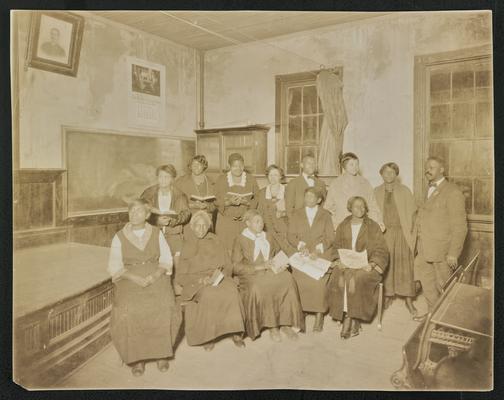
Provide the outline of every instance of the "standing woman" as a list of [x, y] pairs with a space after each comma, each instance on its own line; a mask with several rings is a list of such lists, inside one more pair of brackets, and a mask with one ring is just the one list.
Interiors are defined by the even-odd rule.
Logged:
[[244, 160], [241, 154], [234, 153], [229, 156], [228, 161], [230, 170], [218, 178], [216, 184], [216, 203], [218, 210], [216, 226], [216, 233], [225, 245], [229, 254], [231, 254], [234, 240], [242, 231], [246, 227], [242, 217], [248, 209], [257, 207], [257, 200], [259, 189], [255, 178], [244, 170]]
[[384, 280], [384, 290], [386, 298], [386, 304], [391, 302], [394, 296], [404, 297], [408, 309], [413, 318], [417, 315], [417, 311], [412, 302], [415, 295], [415, 288], [413, 267], [414, 263], [414, 241], [412, 232], [413, 218], [416, 211], [415, 200], [410, 190], [404, 185], [398, 182], [399, 168], [396, 163], [391, 162], [383, 165], [380, 170], [384, 183], [375, 189], [375, 196], [382, 212], [385, 226], [386, 226], [385, 237], [390, 253], [390, 265]]
[[359, 196], [365, 199], [369, 209], [369, 217], [379, 224], [383, 232], [386, 226], [383, 224], [382, 215], [374, 195], [373, 188], [367, 179], [360, 175], [359, 162], [359, 158], [353, 153], [349, 152], [341, 155], [340, 161], [343, 171], [342, 175], [335, 179], [330, 185], [324, 207], [331, 212], [334, 229], [335, 231], [338, 226], [350, 213], [347, 208], [347, 203], [350, 198], [355, 196]]
[[169, 246], [159, 229], [145, 222], [149, 215], [147, 201], [138, 199], [129, 204], [129, 221], [122, 230], [115, 235], [112, 241], [108, 267], [114, 286], [114, 297], [110, 325], [110, 329], [112, 340], [123, 362], [131, 366], [133, 375], [140, 376], [144, 373], [146, 360], [157, 360], [158, 369], [163, 372], [169, 369], [168, 358], [173, 357], [173, 347], [181, 322], [180, 310], [176, 306], [170, 276], [172, 272], [172, 258]]
[[265, 231], [274, 238], [282, 250], [286, 252], [289, 245], [286, 238], [287, 232], [287, 215], [285, 203], [285, 186], [282, 182], [285, 177], [283, 169], [273, 164], [266, 169], [266, 174], [269, 184], [260, 190], [258, 196], [258, 210], [263, 218]]
[[[174, 256], [178, 259], [182, 244], [184, 227], [190, 220], [191, 214], [185, 194], [175, 187], [173, 184], [177, 174], [174, 166], [170, 164], [161, 166], [156, 169], [157, 179], [158, 183], [148, 188], [142, 193], [141, 198], [146, 200], [152, 208], [152, 213], [149, 219], [149, 223], [160, 228], [163, 232], [166, 239]], [[161, 215], [169, 211], [173, 212], [175, 216]]]
[[195, 196], [203, 198], [206, 197], [215, 196], [214, 184], [205, 173], [205, 172], [208, 167], [208, 163], [204, 155], [197, 155], [192, 158], [189, 167], [191, 172], [179, 178], [175, 183], [176, 187], [182, 191], [186, 196], [188, 200], [188, 205], [191, 212], [194, 213], [200, 210], [204, 210], [212, 216], [216, 208], [214, 200], [201, 201], [199, 200], [191, 199], [191, 196]]

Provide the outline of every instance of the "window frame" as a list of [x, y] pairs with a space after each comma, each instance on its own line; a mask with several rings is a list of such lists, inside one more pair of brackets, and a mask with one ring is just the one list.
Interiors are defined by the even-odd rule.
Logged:
[[[437, 66], [472, 61], [489, 61], [492, 65], [492, 49], [490, 45], [486, 45], [454, 51], [418, 56], [415, 57], [414, 72], [414, 191], [416, 199], [421, 204], [427, 183], [424, 173], [424, 166], [425, 160], [429, 153], [429, 148], [430, 112], [429, 108], [430, 82], [429, 76], [431, 69]], [[490, 215], [468, 214], [468, 220], [471, 230], [484, 231], [489, 232], [493, 231], [494, 214]], [[494, 189], [494, 199], [495, 197], [495, 169], [492, 176]], [[494, 145], [494, 134], [491, 138]], [[460, 137], [460, 141], [468, 140]], [[438, 142], [435, 139], [432, 143]], [[474, 138], [469, 139], [474, 142]]]
[[[275, 145], [276, 149], [275, 154], [276, 163], [284, 169], [287, 177], [295, 177], [299, 174], [287, 174], [285, 158], [285, 151], [287, 144], [286, 130], [284, 122], [288, 120], [288, 111], [286, 108], [288, 88], [294, 86], [306, 86], [312, 83], [316, 86], [316, 79], [320, 70], [312, 70], [303, 72], [279, 75], [275, 76]], [[337, 66], [331, 69], [333, 73], [337, 74], [343, 79], [343, 66]], [[315, 144], [311, 147], [316, 147], [318, 155], [319, 148], [319, 144]]]

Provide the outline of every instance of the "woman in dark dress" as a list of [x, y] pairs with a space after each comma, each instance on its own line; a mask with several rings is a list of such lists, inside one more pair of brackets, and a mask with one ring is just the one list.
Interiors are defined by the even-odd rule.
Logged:
[[[176, 187], [182, 191], [186, 196], [188, 200], [188, 206], [192, 213], [202, 210], [207, 211], [212, 217], [216, 209], [215, 198], [210, 200], [210, 197], [215, 196], [214, 182], [207, 176], [205, 172], [208, 167], [208, 163], [204, 155], [197, 155], [193, 157], [189, 166], [191, 172], [179, 178], [175, 183]], [[195, 198], [195, 197], [202, 198], [208, 197], [208, 200], [203, 201]]]
[[285, 187], [281, 182], [285, 178], [283, 169], [273, 164], [266, 169], [266, 176], [268, 179], [269, 184], [260, 190], [258, 196], [258, 210], [264, 220], [264, 230], [273, 237], [282, 250], [286, 252], [289, 246], [287, 240], [287, 216], [285, 204]]
[[245, 227], [242, 216], [248, 209], [257, 208], [257, 198], [259, 190], [254, 176], [246, 172], [244, 168], [244, 159], [239, 153], [234, 153], [229, 156], [228, 162], [231, 170], [220, 176], [217, 180], [215, 188], [217, 198], [216, 203], [218, 210], [216, 226], [216, 233], [219, 237], [226, 247], [227, 251], [231, 254], [234, 240], [242, 231]]
[[[230, 259], [216, 235], [208, 231], [211, 225], [211, 218], [205, 211], [199, 210], [192, 216], [182, 249], [176, 278], [179, 285], [183, 287], [181, 299], [185, 303], [185, 332], [188, 344], [192, 346], [203, 344], [206, 351], [212, 350], [216, 339], [233, 333], [233, 340], [237, 346], [242, 347], [242, 334], [244, 330], [244, 318], [245, 314], [236, 283], [231, 279], [232, 267]], [[225, 276], [216, 287], [212, 285], [211, 277], [217, 268], [221, 268]]]
[[[189, 221], [191, 216], [186, 196], [179, 189], [174, 186], [174, 181], [177, 175], [175, 167], [170, 164], [158, 167], [156, 172], [158, 183], [148, 188], [139, 196], [150, 204], [152, 212], [148, 222], [160, 228], [165, 236], [174, 257], [175, 265], [176, 263], [182, 246], [184, 227]], [[173, 213], [173, 215], [163, 215], [168, 213]]]
[[384, 164], [380, 170], [384, 183], [375, 189], [375, 196], [384, 218], [384, 223], [386, 227], [385, 237], [390, 253], [390, 264], [384, 280], [384, 291], [386, 298], [386, 307], [391, 302], [394, 296], [403, 297], [410, 313], [414, 318], [418, 313], [413, 304], [413, 300], [416, 295], [413, 269], [414, 261], [414, 240], [412, 232], [413, 218], [416, 211], [415, 200], [410, 190], [404, 185], [398, 182], [399, 168], [394, 162]]
[[163, 372], [169, 369], [168, 358], [173, 356], [173, 345], [178, 333], [181, 322], [180, 309], [176, 306], [170, 276], [172, 272], [172, 258], [170, 249], [159, 229], [145, 222], [149, 215], [147, 202], [138, 198], [129, 205], [129, 223], [114, 236], [111, 247], [108, 269], [114, 283], [114, 298], [111, 316], [110, 329], [113, 343], [124, 363], [131, 365], [133, 375], [139, 376], [144, 373], [146, 360], [157, 360], [158, 369]]
[[347, 217], [338, 225], [334, 245], [336, 249], [347, 249], [359, 252], [367, 251], [368, 264], [359, 269], [347, 268], [339, 259], [339, 253], [335, 252], [337, 259], [329, 283], [329, 312], [333, 319], [343, 321], [341, 333], [341, 338], [346, 339], [359, 334], [360, 328], [360, 321], [370, 321], [374, 315], [376, 309], [378, 297], [378, 286], [387, 267], [389, 258], [388, 249], [383, 234], [379, 225], [367, 216], [368, 207], [364, 198], [356, 196], [349, 199], [347, 207], [351, 215]]
[[[330, 261], [334, 259], [334, 233], [330, 213], [320, 206], [324, 198], [324, 190], [316, 186], [305, 188], [304, 207], [293, 211], [289, 219], [287, 239], [290, 247], [289, 256], [297, 252], [315, 259], [320, 258]], [[299, 291], [302, 308], [305, 313], [315, 313], [314, 332], [319, 332], [323, 331], [324, 316], [328, 309], [327, 296], [327, 285], [331, 272], [330, 268], [325, 275], [318, 280], [298, 270], [293, 268], [292, 273]]]
[[267, 235], [263, 230], [264, 225], [262, 217], [257, 210], [248, 210], [243, 217], [247, 226], [236, 239], [234, 245], [232, 259], [234, 266], [234, 273], [239, 279], [239, 288], [246, 312], [246, 332], [253, 340], [260, 335], [262, 329], [269, 328], [271, 339], [277, 342], [281, 341], [280, 331], [290, 339], [296, 339], [298, 330], [304, 330], [304, 318], [299, 300], [297, 288], [291, 274], [286, 270], [287, 265], [274, 273], [275, 268], [272, 259], [279, 250], [278, 246], [271, 235]]

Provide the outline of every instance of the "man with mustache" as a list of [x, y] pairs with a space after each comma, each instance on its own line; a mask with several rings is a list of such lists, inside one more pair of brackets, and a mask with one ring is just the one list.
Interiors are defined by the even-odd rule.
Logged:
[[[437, 157], [428, 157], [425, 166], [425, 175], [429, 183], [428, 189], [423, 204], [419, 207], [415, 222], [414, 231], [417, 252], [414, 263], [415, 279], [420, 281], [430, 312], [441, 294], [443, 284], [458, 265], [458, 259], [462, 251], [467, 231], [467, 223], [465, 205], [465, 197], [455, 184], [448, 182], [444, 175], [445, 169], [443, 160]], [[419, 321], [423, 320], [425, 316], [414, 318]]]

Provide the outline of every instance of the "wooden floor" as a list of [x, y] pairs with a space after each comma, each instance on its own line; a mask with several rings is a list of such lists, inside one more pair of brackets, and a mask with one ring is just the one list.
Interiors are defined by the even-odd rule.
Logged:
[[[189, 347], [184, 339], [176, 351], [175, 359], [171, 362], [169, 371], [163, 374], [157, 370], [155, 363], [147, 364], [144, 376], [137, 378], [132, 376], [129, 368], [121, 363], [115, 348], [111, 345], [89, 361], [71, 376], [59, 383], [58, 388], [146, 388], [169, 389], [248, 389], [284, 388], [394, 390], [389, 381], [391, 374], [402, 366], [401, 348], [417, 325], [409, 316], [403, 301], [397, 299], [384, 314], [382, 332], [377, 331], [376, 322], [364, 326], [360, 335], [346, 341], [339, 339], [340, 325], [326, 316], [324, 331], [318, 334], [311, 332], [313, 317], [307, 317], [307, 333], [300, 335], [298, 341], [292, 342], [283, 337], [282, 343], [271, 342], [268, 331], [254, 341], [246, 338], [246, 349], [236, 348], [229, 337], [220, 341], [211, 352], [206, 352], [200, 347]], [[417, 302], [418, 311], [425, 311], [425, 303], [421, 297]]]

